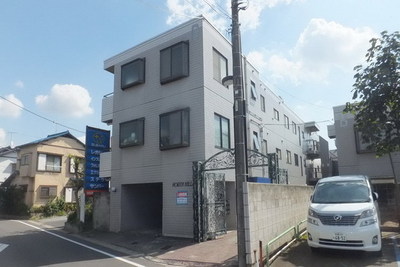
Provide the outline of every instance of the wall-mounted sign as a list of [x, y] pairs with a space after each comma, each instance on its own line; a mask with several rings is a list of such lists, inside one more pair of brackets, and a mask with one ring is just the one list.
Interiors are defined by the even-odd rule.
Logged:
[[95, 128], [87, 126], [86, 129], [86, 139], [85, 162], [85, 185], [84, 187], [86, 195], [91, 195], [95, 192], [104, 191], [109, 191], [109, 183], [107, 178], [99, 177], [100, 154], [104, 152], [108, 152], [110, 148], [110, 131]]
[[176, 204], [179, 205], [187, 205], [188, 203], [188, 191], [178, 191], [176, 194]]

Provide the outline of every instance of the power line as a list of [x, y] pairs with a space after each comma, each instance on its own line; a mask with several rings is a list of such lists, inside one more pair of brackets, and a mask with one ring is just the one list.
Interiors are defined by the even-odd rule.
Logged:
[[23, 110], [28, 112], [40, 118], [50, 122], [54, 124], [58, 125], [71, 130], [82, 133], [86, 133], [85, 132], [71, 127], [65, 125], [57, 122], [53, 120], [47, 118], [32, 111], [11, 101], [2, 96], [0, 96], [0, 98], [18, 107]]
[[206, 0], [203, 0], [212, 10], [219, 14], [221, 14], [227, 18], [230, 19], [232, 19], [230, 15], [226, 12], [224, 8], [222, 8], [218, 3], [214, 4], [216, 5], [214, 6]]

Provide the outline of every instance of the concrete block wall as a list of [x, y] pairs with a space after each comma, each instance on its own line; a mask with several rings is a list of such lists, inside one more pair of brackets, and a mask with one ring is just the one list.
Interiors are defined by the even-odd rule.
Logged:
[[[245, 188], [245, 212], [248, 216], [245, 225], [249, 227], [246, 230], [247, 239], [246, 242], [247, 260], [248, 264], [256, 265], [258, 261], [260, 253], [259, 248], [259, 241], [262, 241], [263, 247], [263, 255], [265, 255], [265, 248], [268, 242], [282, 233], [291, 227], [295, 226], [300, 222], [306, 219], [309, 202], [310, 197], [313, 191], [313, 187], [307, 186], [249, 183], [246, 183]], [[275, 250], [287, 242], [291, 240], [293, 235], [289, 234], [270, 246], [270, 251]], [[301, 225], [304, 229], [305, 224]]]

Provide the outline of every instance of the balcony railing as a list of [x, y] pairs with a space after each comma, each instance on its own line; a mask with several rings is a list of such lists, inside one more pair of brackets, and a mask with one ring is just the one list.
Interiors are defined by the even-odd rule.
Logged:
[[102, 100], [102, 117], [101, 119], [103, 123], [107, 123], [107, 125], [108, 125], [112, 124], [113, 118], [113, 93], [112, 93], [105, 95]]
[[306, 154], [307, 158], [308, 159], [312, 159], [319, 158], [320, 156], [319, 142], [313, 139], [309, 139], [304, 141], [304, 153]]

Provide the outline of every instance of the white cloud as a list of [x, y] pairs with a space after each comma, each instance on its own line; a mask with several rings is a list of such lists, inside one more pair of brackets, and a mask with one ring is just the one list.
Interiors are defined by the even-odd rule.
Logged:
[[3, 99], [0, 98], [0, 116], [3, 117], [7, 117], [16, 118], [20, 116], [22, 111], [20, 107], [24, 107], [21, 101], [12, 94], [10, 94], [5, 96], [5, 99], [7, 99], [7, 101]]
[[16, 81], [14, 85], [18, 88], [24, 88], [24, 84], [21, 80], [17, 80], [19, 81]]
[[7, 146], [6, 141], [6, 133], [4, 129], [0, 128], [0, 147], [2, 147]]
[[250, 52], [248, 58], [253, 64], [262, 68], [261, 70], [267, 71], [272, 80], [289, 80], [294, 84], [298, 85], [304, 82], [311, 82], [326, 83], [330, 73], [337, 69], [350, 74], [353, 70], [353, 67], [363, 62], [364, 56], [369, 46], [369, 40], [377, 35], [371, 29], [367, 28], [353, 29], [334, 22], [329, 22], [323, 19], [312, 19], [304, 30], [300, 35], [295, 46], [284, 54], [273, 53], [272, 51], [254, 51]]
[[[191, 0], [167, 0], [167, 6], [170, 12], [170, 14], [167, 19], [167, 24], [179, 24], [191, 18], [201, 15], [205, 17], [218, 29], [223, 32], [229, 28], [231, 24], [231, 19], [229, 18], [231, 15], [231, 0], [209, 0], [205, 1]], [[267, 8], [272, 8], [280, 4], [289, 4], [296, 1], [304, 1], [302, 0], [253, 0], [248, 2], [249, 4], [246, 9], [240, 11], [240, 15], [241, 30], [244, 31], [250, 29], [256, 29], [260, 24], [261, 13]], [[245, 3], [239, 6], [241, 7], [245, 7]]]
[[40, 95], [36, 96], [35, 100], [37, 105], [45, 111], [59, 114], [63, 115], [67, 117], [74, 117], [79, 118], [93, 113], [93, 109], [90, 107], [91, 99], [88, 91], [84, 88], [78, 85], [68, 84], [61, 85], [59, 84], [55, 84], [48, 95]]

